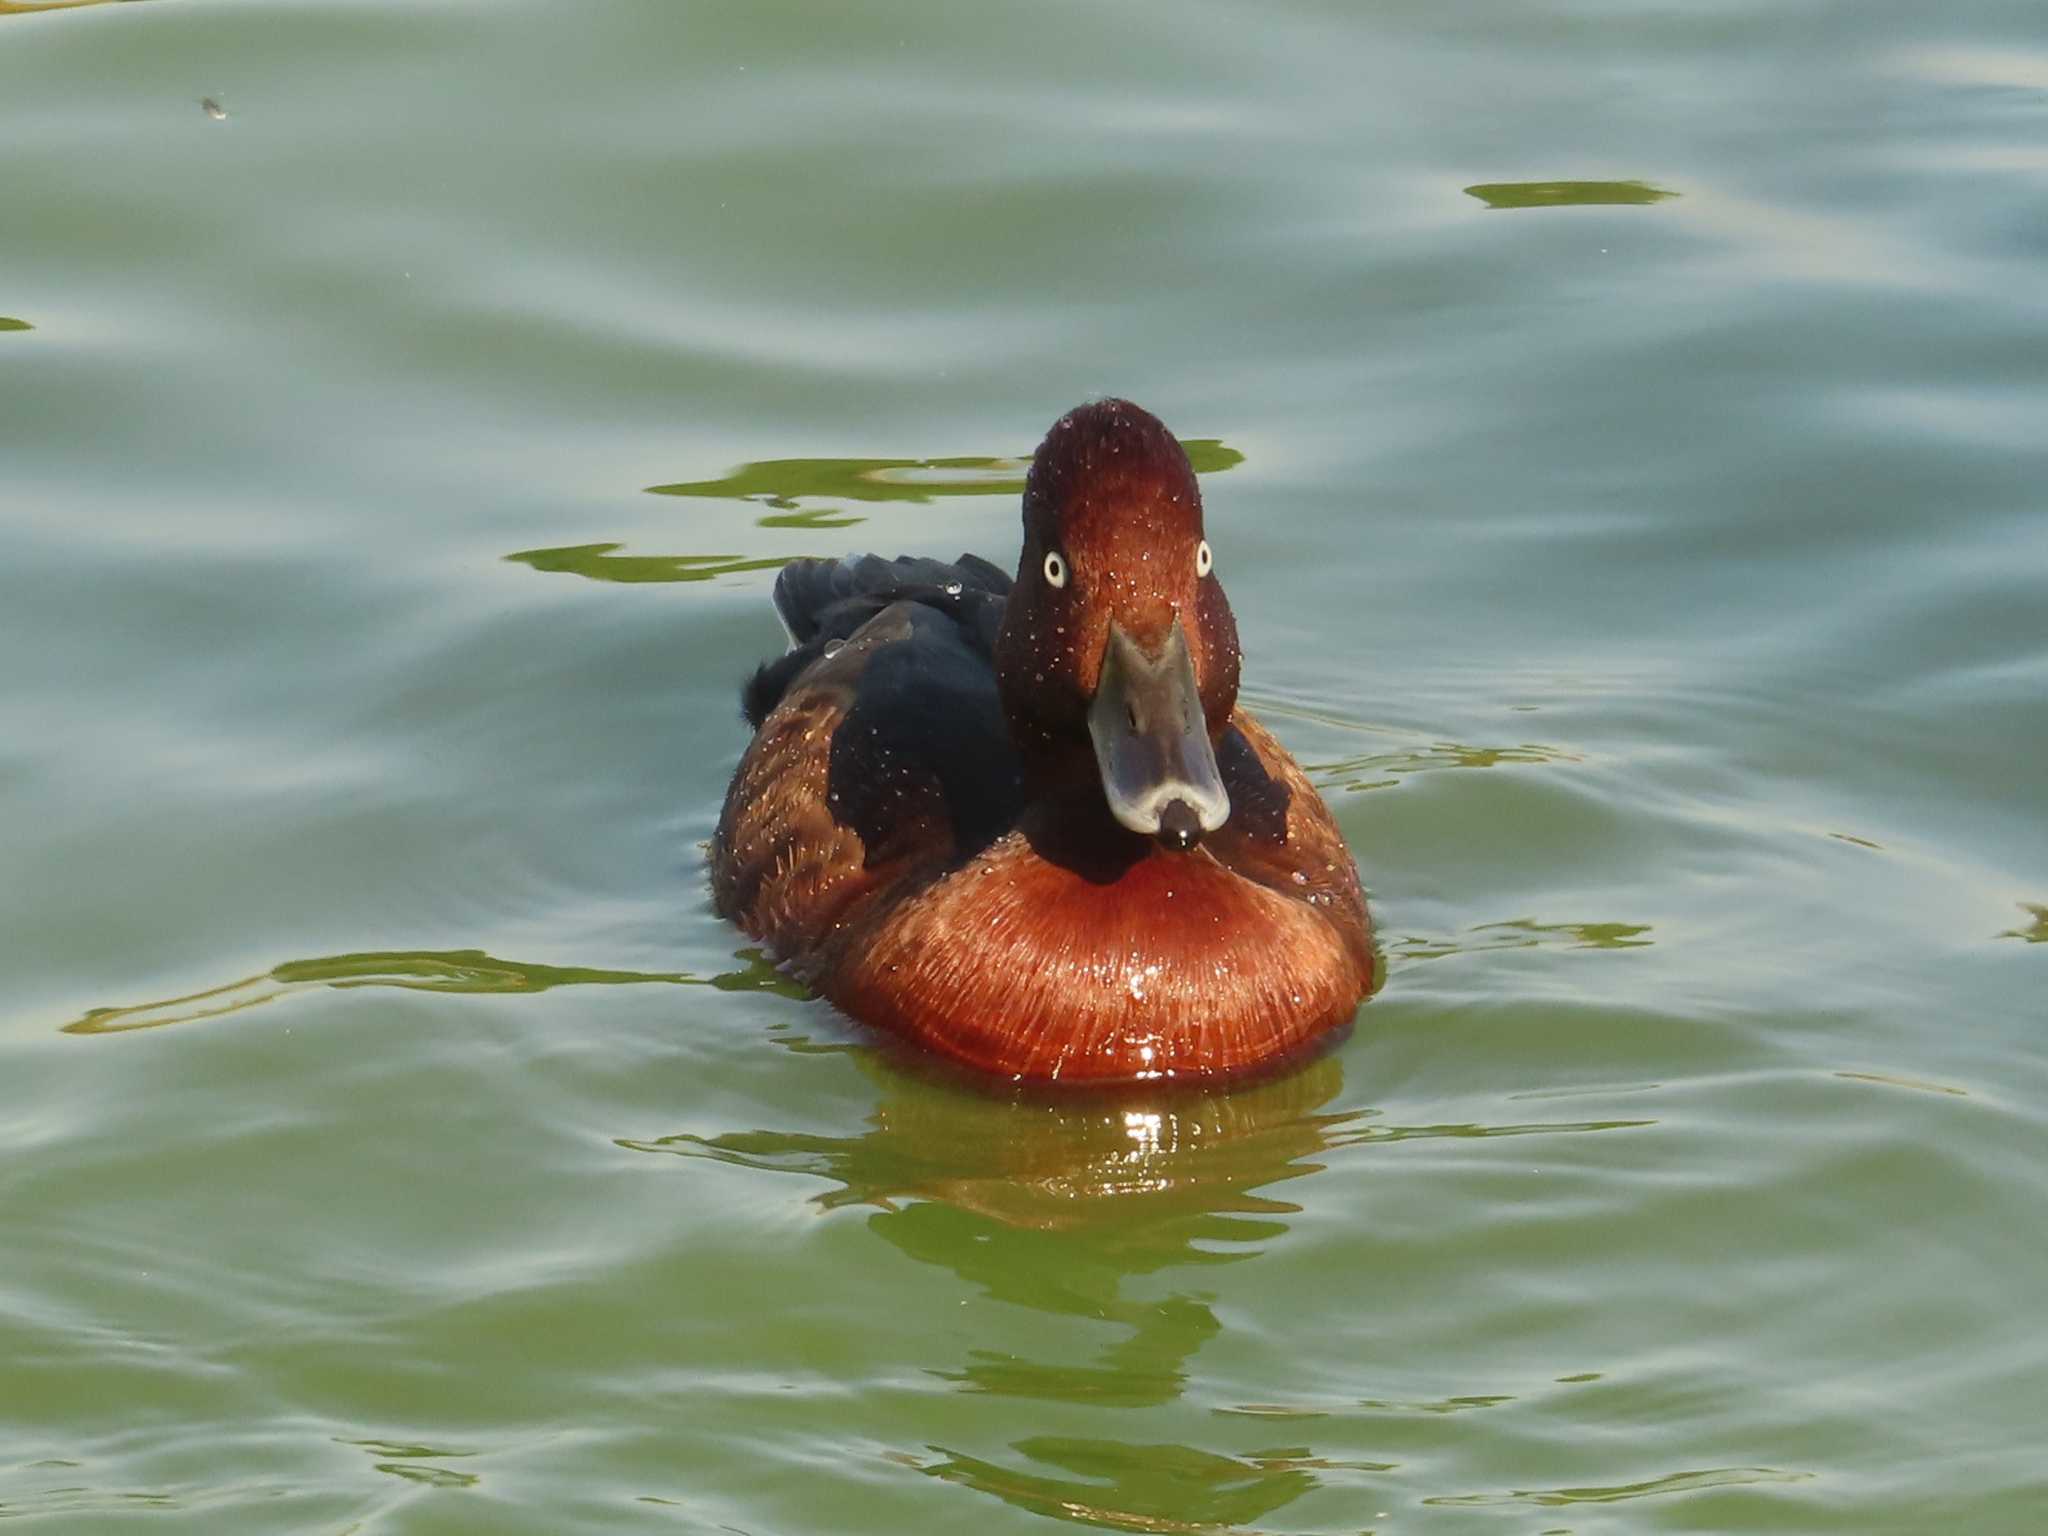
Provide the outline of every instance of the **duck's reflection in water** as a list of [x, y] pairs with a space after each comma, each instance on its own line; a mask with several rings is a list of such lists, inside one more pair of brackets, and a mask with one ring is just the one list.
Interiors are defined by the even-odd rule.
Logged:
[[[1339, 1060], [1326, 1056], [1293, 1073], [1220, 1092], [1182, 1089], [1097, 1093], [1084, 1098], [998, 1100], [904, 1069], [884, 1053], [854, 1056], [881, 1091], [868, 1131], [845, 1137], [766, 1131], [621, 1142], [632, 1149], [808, 1174], [833, 1181], [814, 1198], [821, 1207], [872, 1206], [868, 1229], [910, 1258], [951, 1271], [982, 1296], [1082, 1324], [1108, 1323], [1117, 1336], [1075, 1362], [1024, 1357], [1012, 1349], [978, 1348], [928, 1369], [963, 1392], [1125, 1409], [1168, 1405], [1184, 1393], [1191, 1359], [1223, 1327], [1200, 1291], [1175, 1287], [1162, 1297], [1129, 1295], [1132, 1281], [1171, 1269], [1185, 1275], [1252, 1260], [1283, 1235], [1300, 1207], [1270, 1191], [1322, 1168], [1318, 1158], [1364, 1116], [1327, 1108], [1343, 1086]], [[1238, 1530], [1317, 1486], [1317, 1475], [1289, 1457], [1236, 1456], [1186, 1445], [1040, 1435], [1015, 1442], [1016, 1467], [936, 1444], [891, 1456], [900, 1464], [1041, 1515], [1132, 1531]]]
[[870, 1229], [910, 1258], [949, 1269], [987, 1297], [1048, 1314], [1114, 1323], [1123, 1333], [1084, 1364], [1040, 1362], [989, 1348], [933, 1372], [966, 1390], [1059, 1401], [1138, 1406], [1169, 1402], [1180, 1394], [1189, 1360], [1221, 1327], [1206, 1301], [1184, 1289], [1156, 1299], [1127, 1296], [1128, 1281], [1170, 1268], [1199, 1269], [1242, 1262], [1282, 1235], [1298, 1206], [1265, 1191], [1321, 1168], [1316, 1159], [1358, 1114], [1325, 1110], [1342, 1085], [1339, 1061], [1326, 1056], [1296, 1073], [1223, 1092], [1179, 1090], [999, 1101], [907, 1074], [880, 1056], [859, 1058], [884, 1091], [867, 1132], [844, 1138], [766, 1131], [621, 1142], [630, 1148], [824, 1176], [836, 1185], [816, 1197], [821, 1206], [873, 1205]]

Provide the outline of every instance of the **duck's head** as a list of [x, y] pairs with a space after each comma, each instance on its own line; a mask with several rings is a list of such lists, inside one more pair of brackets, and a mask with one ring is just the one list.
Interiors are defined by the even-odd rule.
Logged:
[[1056, 422], [1033, 457], [1023, 498], [1023, 548], [1015, 586], [1007, 602], [996, 653], [1002, 699], [1014, 736], [1034, 774], [1059, 781], [1093, 773], [1117, 823], [1182, 851], [1223, 825], [1231, 810], [1214, 749], [1236, 703], [1241, 658], [1234, 618], [1216, 574], [1195, 476], [1183, 448], [1156, 417], [1125, 400], [1109, 399], [1079, 407]]

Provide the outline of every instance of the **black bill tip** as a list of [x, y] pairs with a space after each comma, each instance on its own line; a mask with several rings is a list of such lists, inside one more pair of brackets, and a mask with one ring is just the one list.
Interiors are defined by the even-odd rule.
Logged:
[[1200, 842], [1203, 830], [1197, 812], [1184, 800], [1174, 798], [1161, 811], [1156, 838], [1162, 846], [1177, 852], [1188, 852]]

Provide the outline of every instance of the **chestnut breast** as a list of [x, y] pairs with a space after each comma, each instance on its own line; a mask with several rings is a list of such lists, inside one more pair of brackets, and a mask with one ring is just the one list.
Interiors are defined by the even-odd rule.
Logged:
[[1237, 713], [1222, 758], [1241, 813], [1203, 849], [1177, 854], [1090, 822], [1088, 812], [1056, 803], [1032, 807], [1019, 827], [938, 879], [846, 919], [846, 939], [816, 980], [827, 996], [851, 1013], [984, 1071], [1019, 1078], [1080, 1081], [1225, 1074], [1287, 1058], [1346, 1023], [1373, 983], [1374, 963], [1366, 909], [1353, 864], [1319, 797], [1255, 719]]

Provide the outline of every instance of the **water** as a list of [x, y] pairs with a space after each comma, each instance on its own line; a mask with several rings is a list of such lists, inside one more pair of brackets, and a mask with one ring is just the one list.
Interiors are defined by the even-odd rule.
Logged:
[[[0, 977], [0, 1513], [27, 1529], [358, 1532], [1255, 1530], [1279, 1533], [2036, 1532], [2046, 1514], [2048, 955], [2048, 432], [2048, 31], [2037, 3], [1739, 5], [540, 6], [151, 0], [0, 15]], [[1343, 1046], [1294, 1075], [1223, 1095], [1010, 1103], [913, 1069], [798, 994], [707, 911], [700, 850], [741, 743], [736, 682], [778, 639], [764, 593], [779, 560], [848, 549], [1014, 557], [1018, 459], [1064, 406], [1107, 390], [1137, 398], [1199, 445], [1213, 544], [1247, 644], [1246, 697], [1317, 776], [1371, 885], [1389, 976]]]

